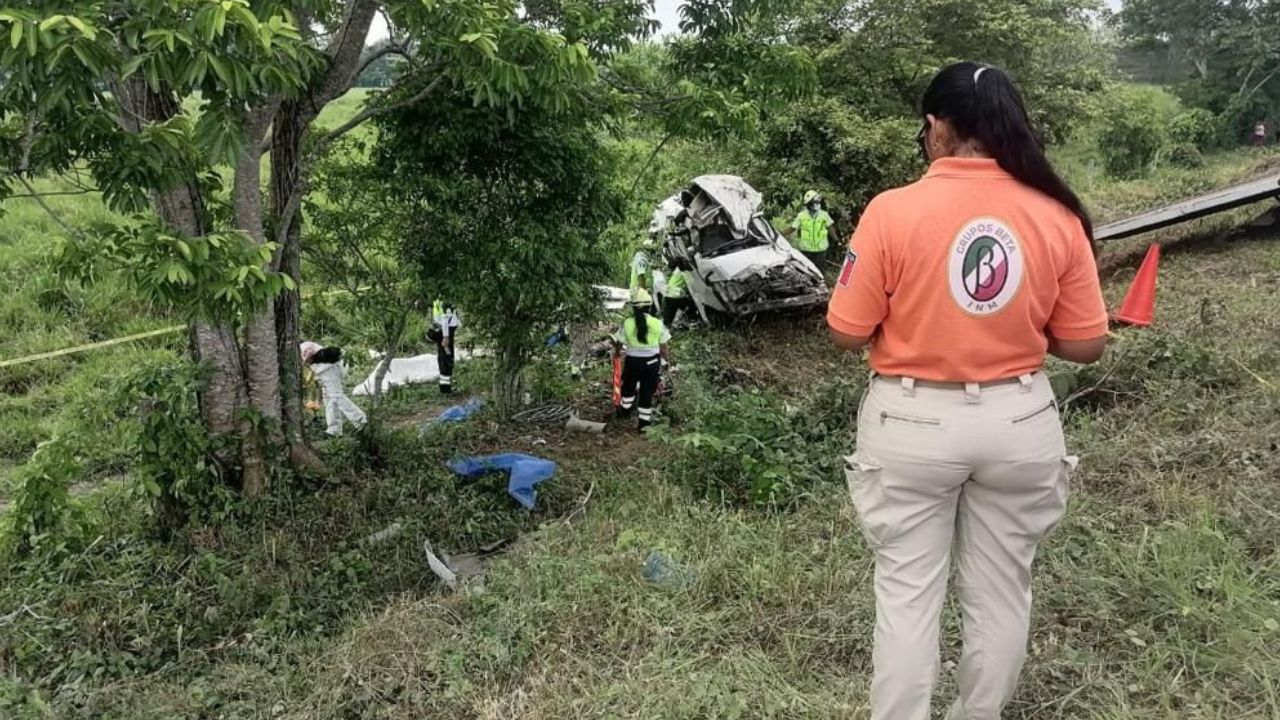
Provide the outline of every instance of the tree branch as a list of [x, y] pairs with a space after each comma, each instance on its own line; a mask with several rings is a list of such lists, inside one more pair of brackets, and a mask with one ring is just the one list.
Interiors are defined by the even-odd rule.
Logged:
[[357, 80], [376, 62], [389, 55], [398, 55], [405, 58], [406, 60], [410, 59], [407, 49], [400, 45], [396, 44], [388, 44], [366, 57], [354, 74], [354, 78]]
[[323, 150], [327, 145], [361, 124], [373, 118], [384, 115], [417, 103], [429, 96], [438, 88], [445, 78], [443, 73], [437, 75], [428, 85], [411, 97], [401, 101], [387, 105], [367, 108], [359, 113], [343, 124], [319, 138], [316, 147], [317, 153]]
[[31, 198], [35, 200], [48, 216], [52, 219], [71, 237], [77, 239], [83, 239], [82, 234], [60, 217], [46, 201], [42, 195], [38, 193], [26, 178], [20, 175], [14, 175], [17, 181], [26, 188]]
[[33, 199], [41, 197], [56, 197], [79, 196], [90, 194], [98, 191], [92, 188], [85, 188], [71, 191], [59, 191], [39, 193], [10, 194], [7, 198], [14, 199], [28, 198]]
[[325, 51], [330, 60], [329, 72], [316, 87], [316, 91], [313, 95], [313, 103], [321, 107], [344, 94], [351, 86], [360, 63], [360, 58], [373, 20], [381, 6], [380, 0], [352, 0], [348, 6], [340, 28]]
[[633, 197], [643, 176], [658, 155], [675, 135], [674, 131], [667, 133], [659, 143], [654, 148], [643, 165], [637, 173], [632, 186], [628, 194], [629, 198]]

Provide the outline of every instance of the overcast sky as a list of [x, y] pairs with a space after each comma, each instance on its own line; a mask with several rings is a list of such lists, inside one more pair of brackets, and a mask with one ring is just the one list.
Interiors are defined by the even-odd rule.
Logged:
[[[673, 32], [678, 31], [679, 19], [679, 8], [682, 0], [654, 0], [655, 7], [654, 16], [661, 24], [660, 33]], [[386, 27], [380, 15], [375, 21], [371, 34], [370, 42], [375, 42], [386, 37], [387, 33]], [[1106, 4], [1114, 10], [1119, 10], [1123, 0], [1104, 0]]]

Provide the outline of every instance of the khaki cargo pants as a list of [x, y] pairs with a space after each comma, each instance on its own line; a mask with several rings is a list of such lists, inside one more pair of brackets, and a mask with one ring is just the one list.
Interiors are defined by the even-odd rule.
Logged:
[[939, 663], [939, 626], [954, 544], [958, 594], [963, 616], [963, 653], [958, 672], [959, 695], [947, 720], [997, 720], [1012, 695], [1025, 657], [1031, 605], [1031, 568], [1038, 544], [1064, 516], [1075, 458], [1067, 455], [1056, 404], [1047, 378], [1039, 373], [993, 384], [935, 384], [903, 378], [874, 377], [861, 404], [855, 455], [848, 457], [847, 483], [866, 539], [875, 556], [876, 628], [871, 696], [873, 720], [927, 720]]

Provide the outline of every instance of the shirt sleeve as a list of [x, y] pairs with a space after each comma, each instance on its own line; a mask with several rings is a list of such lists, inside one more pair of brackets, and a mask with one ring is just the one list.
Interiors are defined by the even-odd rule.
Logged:
[[660, 344], [666, 344], [670, 342], [672, 336], [670, 330], [664, 326], [660, 338]]
[[838, 332], [857, 337], [868, 337], [874, 334], [876, 329], [888, 314], [889, 304], [888, 278], [889, 274], [887, 247], [880, 206], [873, 200], [864, 213], [850, 241], [850, 246], [829, 302], [827, 320], [830, 327]]
[[1049, 332], [1053, 337], [1064, 340], [1088, 340], [1106, 335], [1108, 330], [1108, 318], [1101, 290], [1097, 265], [1087, 237], [1081, 228], [1073, 237], [1068, 265], [1058, 279], [1059, 293], [1048, 323]]
[[801, 220], [803, 212], [802, 211], [796, 215], [791, 224], [791, 228], [797, 230], [801, 230]]

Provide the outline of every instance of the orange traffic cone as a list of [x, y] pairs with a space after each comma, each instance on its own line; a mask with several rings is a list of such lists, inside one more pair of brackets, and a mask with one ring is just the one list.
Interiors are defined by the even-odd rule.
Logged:
[[1116, 321], [1135, 326], [1148, 326], [1152, 324], [1154, 317], [1156, 291], [1160, 248], [1159, 244], [1152, 244], [1149, 249], [1121, 305], [1120, 310], [1113, 316]]

